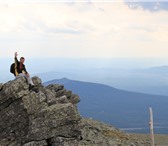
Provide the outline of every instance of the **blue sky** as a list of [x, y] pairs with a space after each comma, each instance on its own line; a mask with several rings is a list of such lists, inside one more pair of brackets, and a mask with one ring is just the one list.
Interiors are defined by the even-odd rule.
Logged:
[[69, 2], [65, 1], [52, 1], [38, 0], [35, 2], [31, 0], [16, 0], [5, 1], [1, 0], [0, 3], [0, 38], [1, 42], [0, 49], [0, 56], [1, 58], [14, 56], [12, 54], [16, 51], [22, 56], [36, 58], [41, 57], [90, 58], [149, 58], [168, 58], [168, 43], [167, 39], [168, 33], [168, 2], [164, 1], [137, 1], [135, 2], [122, 0], [94, 1], [90, 0], [84, 1], [73, 1]]

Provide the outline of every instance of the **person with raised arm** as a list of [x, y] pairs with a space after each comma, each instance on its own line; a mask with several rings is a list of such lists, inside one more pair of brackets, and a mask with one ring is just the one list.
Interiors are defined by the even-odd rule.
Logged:
[[25, 58], [23, 57], [21, 57], [19, 62], [18, 60], [17, 57], [18, 56], [17, 52], [15, 52], [15, 56], [14, 61], [15, 59], [14, 75], [16, 78], [22, 77], [26, 77], [27, 81], [29, 85], [29, 89], [32, 89], [34, 86], [34, 84], [29, 74], [26, 69], [25, 64], [24, 66]]

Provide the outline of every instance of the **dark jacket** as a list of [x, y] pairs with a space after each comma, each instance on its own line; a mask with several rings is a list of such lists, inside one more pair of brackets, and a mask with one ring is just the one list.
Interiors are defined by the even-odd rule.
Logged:
[[15, 61], [16, 69], [14, 75], [16, 76], [20, 73], [22, 73], [27, 74], [28, 72], [26, 70], [25, 65], [20, 63], [17, 58], [18, 57], [15, 57]]

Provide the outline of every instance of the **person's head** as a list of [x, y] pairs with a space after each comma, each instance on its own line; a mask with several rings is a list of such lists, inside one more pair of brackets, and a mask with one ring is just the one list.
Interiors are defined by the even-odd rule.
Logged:
[[25, 58], [23, 57], [20, 58], [20, 63], [22, 63], [23, 64], [25, 60]]

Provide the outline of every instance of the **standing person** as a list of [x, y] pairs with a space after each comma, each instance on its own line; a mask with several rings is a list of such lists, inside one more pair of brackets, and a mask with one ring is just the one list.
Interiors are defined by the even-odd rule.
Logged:
[[29, 85], [29, 89], [32, 89], [30, 88], [34, 87], [34, 83], [33, 83], [31, 78], [30, 77], [29, 73], [28, 73], [24, 64], [25, 60], [25, 58], [23, 57], [20, 58], [20, 61], [18, 61], [17, 57], [18, 55], [16, 51], [15, 54], [15, 59], [14, 57], [15, 61], [15, 69], [14, 74], [16, 78], [22, 77], [26, 77], [27, 80]]

